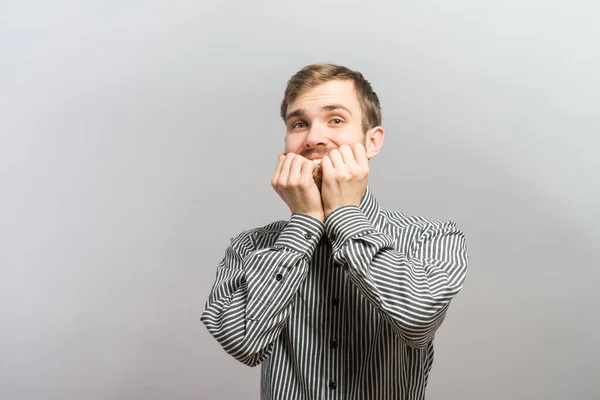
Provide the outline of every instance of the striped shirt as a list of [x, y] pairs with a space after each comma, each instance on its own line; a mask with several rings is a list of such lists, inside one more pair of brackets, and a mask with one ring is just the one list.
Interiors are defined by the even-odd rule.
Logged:
[[368, 400], [423, 399], [434, 357], [433, 342], [435, 332], [442, 323], [451, 300], [462, 288], [467, 270], [466, 238], [454, 222], [411, 216], [381, 208], [368, 186], [358, 206], [348, 205], [335, 209], [323, 222], [306, 214], [293, 213], [288, 221], [279, 221], [243, 232], [232, 238], [216, 271], [216, 279], [200, 319], [226, 352], [248, 366], [261, 366], [261, 400], [305, 400], [320, 399]]

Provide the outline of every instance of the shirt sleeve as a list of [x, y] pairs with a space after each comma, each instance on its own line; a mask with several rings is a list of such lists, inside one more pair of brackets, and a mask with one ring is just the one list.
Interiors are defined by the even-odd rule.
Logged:
[[338, 208], [330, 213], [325, 220], [326, 232], [331, 241], [334, 260], [346, 267], [349, 278], [359, 289], [366, 299], [377, 308], [383, 317], [392, 325], [403, 340], [412, 347], [423, 348], [433, 339], [436, 331], [443, 322], [449, 303], [461, 290], [465, 279], [468, 261], [465, 237], [454, 222], [432, 222], [426, 225], [415, 238], [401, 246], [393, 237], [376, 229], [358, 207], [349, 205]]
[[323, 222], [306, 214], [294, 213], [271, 247], [257, 247], [256, 239], [250, 231], [244, 232], [233, 238], [217, 268], [216, 278], [202, 314], [201, 319], [209, 332], [221, 345], [225, 351], [246, 365], [255, 366], [259, 364], [271, 354], [273, 341], [278, 337], [289, 314], [291, 306], [301, 284], [306, 277], [310, 261], [324, 230]]

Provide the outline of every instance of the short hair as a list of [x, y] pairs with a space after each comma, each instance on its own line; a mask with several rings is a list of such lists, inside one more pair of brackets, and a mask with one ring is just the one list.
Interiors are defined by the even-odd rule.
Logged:
[[320, 84], [335, 80], [351, 80], [354, 84], [354, 86], [361, 109], [362, 115], [362, 127], [364, 132], [374, 127], [382, 125], [381, 107], [378, 96], [373, 90], [371, 84], [364, 77], [362, 73], [355, 71], [343, 66], [327, 63], [319, 63], [306, 66], [294, 74], [288, 81], [283, 100], [281, 104], [281, 118], [285, 121], [288, 106], [302, 94], [308, 90]]

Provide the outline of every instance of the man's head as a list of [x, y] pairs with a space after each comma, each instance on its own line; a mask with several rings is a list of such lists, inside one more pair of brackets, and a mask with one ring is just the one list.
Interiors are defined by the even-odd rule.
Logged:
[[384, 131], [381, 125], [381, 112], [379, 100], [369, 83], [360, 72], [353, 71], [345, 67], [331, 64], [315, 64], [304, 67], [289, 79], [281, 106], [281, 116], [286, 125], [285, 152], [293, 152], [309, 158], [319, 158], [325, 155], [331, 150], [345, 144], [363, 143], [369, 159], [377, 155], [383, 144]]

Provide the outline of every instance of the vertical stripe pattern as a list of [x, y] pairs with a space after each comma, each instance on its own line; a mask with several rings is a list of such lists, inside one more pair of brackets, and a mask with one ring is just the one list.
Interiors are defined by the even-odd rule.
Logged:
[[261, 400], [310, 400], [314, 399], [375, 400], [423, 400], [434, 358], [433, 341], [453, 297], [462, 289], [467, 271], [467, 255], [465, 237], [454, 222], [433, 220], [382, 209], [368, 186], [359, 206], [344, 206], [333, 211], [323, 222], [305, 214], [293, 214], [288, 221], [277, 221], [262, 227], [244, 231], [233, 238], [217, 268], [216, 278], [200, 320], [226, 352], [248, 366], [261, 366]]

